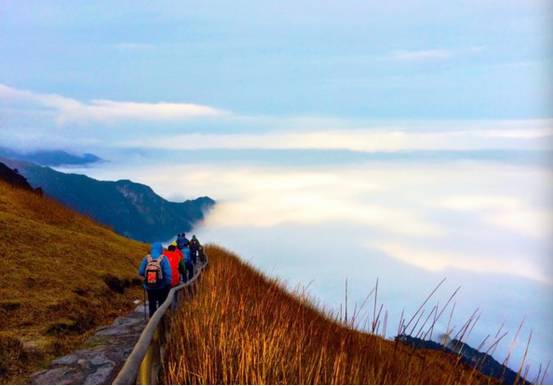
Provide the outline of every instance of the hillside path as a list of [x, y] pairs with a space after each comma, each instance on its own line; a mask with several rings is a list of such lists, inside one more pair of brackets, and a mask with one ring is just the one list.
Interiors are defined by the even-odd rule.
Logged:
[[31, 384], [110, 384], [115, 377], [132, 350], [146, 324], [144, 317], [144, 305], [140, 304], [128, 315], [116, 318], [111, 325], [98, 328], [94, 334], [85, 341], [84, 348], [53, 360], [48, 368], [31, 375]]

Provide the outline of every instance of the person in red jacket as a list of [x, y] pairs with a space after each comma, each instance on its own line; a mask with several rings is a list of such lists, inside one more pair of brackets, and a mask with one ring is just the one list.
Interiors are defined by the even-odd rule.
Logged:
[[178, 267], [178, 271], [180, 274], [180, 282], [185, 282], [187, 281], [186, 276], [186, 266], [185, 257], [183, 253], [178, 247], [176, 241], [171, 244], [174, 248], [175, 246], [175, 251], [178, 255], [180, 257], [180, 261]]
[[174, 287], [181, 283], [181, 277], [185, 277], [185, 267], [184, 260], [182, 252], [177, 249], [175, 244], [171, 244], [165, 252], [164, 255], [168, 258], [171, 269], [172, 276], [171, 287]]

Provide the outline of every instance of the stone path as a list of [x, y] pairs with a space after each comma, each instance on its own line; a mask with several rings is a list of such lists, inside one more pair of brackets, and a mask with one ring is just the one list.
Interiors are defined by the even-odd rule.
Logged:
[[89, 337], [85, 343], [84, 348], [52, 361], [49, 368], [38, 372], [31, 376], [31, 384], [110, 384], [115, 377], [132, 350], [146, 324], [144, 318], [144, 306], [140, 303], [131, 314], [116, 318], [111, 325], [98, 328], [93, 336]]

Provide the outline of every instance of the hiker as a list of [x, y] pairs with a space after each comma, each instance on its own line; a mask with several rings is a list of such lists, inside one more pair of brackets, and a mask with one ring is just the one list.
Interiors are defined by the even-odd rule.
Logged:
[[187, 281], [186, 275], [186, 271], [185, 258], [184, 254], [176, 245], [176, 241], [171, 244], [174, 245], [176, 249], [175, 250], [176, 253], [180, 256], [181, 262], [179, 265], [179, 272], [181, 276], [181, 282], [183, 283]]
[[204, 251], [204, 247], [200, 244], [198, 250], [198, 257], [201, 263], [202, 262], [204, 265], [207, 261], [206, 256]]
[[197, 240], [196, 235], [193, 235], [190, 241], [189, 247], [190, 249], [192, 262], [195, 266], [197, 264], [198, 252], [200, 244], [198, 238]]
[[182, 252], [177, 249], [175, 242], [168, 246], [168, 248], [164, 254], [168, 259], [170, 264], [172, 276], [171, 288], [180, 284], [182, 276], [183, 278], [186, 275], [184, 259]]
[[150, 255], [145, 256], [139, 268], [139, 275], [144, 277], [144, 287], [148, 294], [149, 314], [151, 318], [157, 309], [166, 299], [171, 287], [172, 279], [171, 267], [168, 259], [163, 253], [163, 245], [159, 242], [152, 243]]
[[184, 260], [187, 273], [187, 280], [190, 280], [194, 275], [194, 266], [191, 257], [190, 249], [188, 245], [187, 245], [181, 250], [184, 256]]
[[189, 241], [186, 237], [185, 233], [178, 233], [176, 241], [178, 249], [182, 250], [184, 247], [188, 246], [189, 242]]

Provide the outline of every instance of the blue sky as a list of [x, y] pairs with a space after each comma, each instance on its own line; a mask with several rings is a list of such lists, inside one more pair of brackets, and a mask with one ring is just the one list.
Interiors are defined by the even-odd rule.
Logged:
[[[270, 1], [257, 2], [147, 1], [110, 2], [68, 1], [38, 1], [24, 2], [0, 0], [0, 140], [4, 145], [24, 149], [42, 147], [109, 154], [108, 148], [189, 150], [200, 143], [200, 148], [263, 149], [301, 149], [307, 141], [306, 150], [390, 151], [409, 150], [542, 150], [553, 142], [551, 100], [553, 96], [553, 63], [552, 40], [553, 2], [536, 0], [444, 1]], [[418, 133], [430, 130], [435, 134], [421, 138]], [[239, 137], [244, 133], [257, 133], [261, 137]], [[296, 136], [305, 132], [318, 135]], [[359, 149], [358, 143], [371, 143]], [[442, 133], [458, 130], [452, 135]]]
[[413, 119], [542, 118], [552, 116], [545, 96], [551, 96], [551, 41], [552, 3], [548, 1], [395, 1], [389, 2], [367, 1], [298, 1], [169, 2], [132, 1], [128, 2], [48, 1], [4, 1], [0, 1], [0, 51], [0, 81], [10, 87], [44, 93], [55, 93], [80, 100], [101, 99], [152, 102], [164, 101], [197, 103], [245, 114], [259, 115]]

